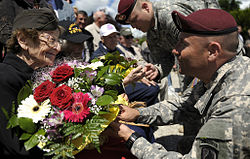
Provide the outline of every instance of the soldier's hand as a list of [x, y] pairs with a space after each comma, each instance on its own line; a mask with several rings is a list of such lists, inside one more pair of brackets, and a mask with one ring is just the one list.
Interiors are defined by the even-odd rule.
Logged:
[[129, 137], [130, 137], [133, 132], [134, 134], [134, 130], [132, 130], [125, 125], [117, 122], [115, 121], [113, 122], [111, 122], [110, 125], [114, 132], [120, 137], [126, 141], [127, 141]]
[[159, 73], [157, 69], [153, 64], [149, 63], [150, 64], [146, 64], [144, 68], [145, 76], [147, 79], [152, 80], [156, 79], [156, 77], [157, 77]]
[[136, 109], [131, 108], [126, 106], [120, 106], [120, 114], [116, 117], [119, 119], [124, 121], [128, 121], [132, 122], [136, 120], [140, 114], [138, 110]]

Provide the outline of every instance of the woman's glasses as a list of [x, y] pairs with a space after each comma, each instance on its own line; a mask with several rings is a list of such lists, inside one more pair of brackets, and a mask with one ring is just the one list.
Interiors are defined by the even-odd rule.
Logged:
[[46, 33], [44, 33], [40, 35], [39, 40], [43, 42], [49, 47], [53, 49], [58, 48], [60, 45], [61, 47], [61, 44], [59, 40], [50, 35]]

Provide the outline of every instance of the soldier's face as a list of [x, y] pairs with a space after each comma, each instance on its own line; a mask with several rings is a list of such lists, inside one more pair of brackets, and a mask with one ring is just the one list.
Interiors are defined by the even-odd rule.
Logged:
[[150, 30], [153, 26], [154, 24], [153, 11], [151, 7], [146, 2], [140, 5], [143, 6], [139, 9], [138, 9], [135, 7], [131, 13], [127, 21], [132, 27], [140, 30], [144, 32], [146, 32]]
[[200, 37], [192, 35], [185, 33], [181, 33], [179, 40], [175, 48], [172, 52], [177, 58], [180, 66], [179, 68], [179, 72], [183, 74], [192, 76], [197, 77], [198, 77], [205, 72], [208, 66], [208, 51], [206, 47], [205, 46], [205, 42], [202, 41], [202, 37]]

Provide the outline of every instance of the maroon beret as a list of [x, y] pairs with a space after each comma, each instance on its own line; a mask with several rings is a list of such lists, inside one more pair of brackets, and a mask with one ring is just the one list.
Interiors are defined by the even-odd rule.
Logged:
[[118, 13], [115, 18], [117, 22], [121, 23], [122, 24], [127, 24], [126, 21], [130, 15], [133, 10], [134, 7], [137, 1], [138, 0], [120, 0], [119, 4], [118, 5]]
[[185, 16], [180, 13], [176, 11], [172, 11], [172, 17], [175, 24], [180, 31], [189, 33], [207, 35], [216, 35], [227, 34], [238, 30], [237, 28], [237, 24], [235, 20], [232, 15], [225, 11], [220, 9], [203, 9], [192, 13], [190, 15], [186, 16]]

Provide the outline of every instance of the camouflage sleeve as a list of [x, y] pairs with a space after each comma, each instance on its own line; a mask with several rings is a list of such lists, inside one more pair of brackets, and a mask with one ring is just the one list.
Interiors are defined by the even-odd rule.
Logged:
[[200, 81], [200, 83], [198, 83], [194, 89], [192, 88], [186, 90], [183, 96], [175, 96], [170, 100], [157, 103], [149, 107], [143, 108], [138, 108], [139, 113], [140, 111], [140, 116], [138, 117], [136, 122], [140, 123], [144, 123], [152, 125], [163, 125], [174, 124], [179, 123], [183, 121], [187, 121], [195, 119], [200, 117], [199, 114], [198, 110], [193, 107], [196, 102], [199, 98], [203, 91], [203, 85]]
[[142, 138], [137, 139], [132, 146], [131, 151], [134, 155], [140, 159], [150, 159], [154, 158], [161, 159], [209, 159], [240, 158], [250, 158], [250, 120], [250, 104], [250, 99], [248, 95], [235, 95], [223, 99], [216, 102], [206, 114], [204, 119], [205, 123], [201, 128], [198, 133], [193, 144], [191, 151], [187, 154], [182, 156], [179, 152], [167, 151], [164, 147], [156, 143], [150, 144], [146, 139]]
[[168, 0], [170, 1], [163, 0], [153, 2], [154, 14], [156, 21], [155, 28], [150, 30], [147, 34], [148, 44], [150, 51], [150, 55], [153, 61], [153, 64], [156, 66], [160, 73], [161, 77], [167, 76], [170, 72], [174, 64], [174, 57], [172, 53], [172, 50], [176, 44], [179, 36], [179, 32], [172, 19], [171, 13], [175, 10], [185, 15], [188, 15], [194, 11], [206, 8], [219, 8], [218, 0], [196, 0], [192, 1], [182, 0]]
[[161, 102], [146, 108], [139, 108], [140, 116], [138, 117], [136, 122], [141, 123], [146, 123], [152, 125], [165, 125], [173, 123], [176, 123], [174, 117], [176, 117], [179, 111], [177, 107], [173, 104], [167, 103], [168, 104], [164, 104], [164, 102]]

